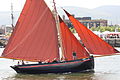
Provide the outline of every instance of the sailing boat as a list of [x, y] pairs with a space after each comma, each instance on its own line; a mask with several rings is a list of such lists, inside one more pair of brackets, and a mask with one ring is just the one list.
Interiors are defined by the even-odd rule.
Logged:
[[[83, 47], [71, 32], [61, 18], [59, 16], [60, 31], [58, 31], [57, 30], [56, 25], [56, 21], [52, 13], [44, 1], [45, 0], [26, 0], [26, 2], [18, 20], [8, 43], [3, 52], [1, 56], [4, 58], [14, 59], [18, 60], [27, 61], [36, 62], [38, 63], [30, 64], [25, 64], [10, 66], [18, 73], [38, 74], [49, 73], [61, 73], [72, 72], [76, 72], [93, 71], [94, 67], [94, 60], [93, 56], [90, 56], [89, 52]], [[59, 48], [61, 48], [62, 50], [62, 57], [60, 57], [60, 52]], [[58, 32], [59, 32], [60, 38], [62, 40], [58, 41]], [[61, 43], [61, 46], [59, 47], [59, 42]]]

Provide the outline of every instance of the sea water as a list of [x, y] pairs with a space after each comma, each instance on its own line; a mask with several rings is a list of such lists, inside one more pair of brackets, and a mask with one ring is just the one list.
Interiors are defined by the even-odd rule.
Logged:
[[[13, 60], [0, 58], [0, 80], [120, 80], [120, 55], [112, 55], [114, 56], [99, 57], [95, 58], [95, 70], [94, 68], [95, 72], [93, 73], [75, 73], [59, 74], [40, 74], [36, 75], [26, 74], [17, 74], [14, 70], [10, 68], [10, 66], [16, 64], [15, 60], [14, 62]], [[2, 53], [3, 49], [4, 48], [0, 48], [0, 54]]]

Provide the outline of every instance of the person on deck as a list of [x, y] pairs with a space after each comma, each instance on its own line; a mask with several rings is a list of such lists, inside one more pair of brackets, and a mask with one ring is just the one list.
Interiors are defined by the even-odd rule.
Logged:
[[72, 53], [73, 57], [73, 60], [76, 60], [77, 59], [76, 52], [74, 52]]
[[22, 59], [22, 65], [25, 65], [24, 61]]

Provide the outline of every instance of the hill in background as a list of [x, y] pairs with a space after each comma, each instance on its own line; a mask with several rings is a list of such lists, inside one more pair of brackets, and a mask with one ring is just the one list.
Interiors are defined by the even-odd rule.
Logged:
[[[105, 19], [109, 21], [109, 24], [120, 24], [120, 6], [103, 6], [92, 9], [89, 9], [80, 7], [68, 6], [64, 6], [66, 7], [62, 7], [72, 14], [74, 14], [76, 18], [77, 17], [92, 17], [92, 19]], [[9, 12], [2, 12], [1, 10], [0, 15], [0, 25], [12, 24], [11, 23], [11, 13]], [[18, 18], [20, 12], [19, 11], [17, 11], [15, 12], [14, 13], [15, 22], [14, 20], [15, 23]], [[65, 14], [62, 9], [58, 8], [58, 11], [61, 16], [64, 15], [65, 15]], [[67, 20], [67, 15], [66, 18]]]

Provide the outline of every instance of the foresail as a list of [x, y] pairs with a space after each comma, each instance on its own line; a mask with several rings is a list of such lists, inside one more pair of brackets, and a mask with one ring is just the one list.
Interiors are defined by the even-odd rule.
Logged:
[[80, 43], [72, 33], [67, 26], [59, 16], [60, 26], [60, 28], [62, 41], [64, 54], [63, 54], [66, 60], [73, 60], [73, 52], [75, 52], [77, 56], [77, 59], [81, 59], [84, 58], [89, 57], [89, 55], [82, 45]]
[[15, 28], [7, 46], [4, 51], [2, 55], [2, 57], [16, 59], [31, 61], [53, 61], [55, 59], [59, 58], [58, 44], [57, 33], [56, 24], [53, 16], [50, 10], [45, 3], [44, 0], [26, 0], [26, 2], [21, 14], [18, 20]]
[[65, 10], [64, 10], [67, 15], [71, 21], [73, 25], [80, 37], [82, 41], [87, 49], [91, 54], [104, 55], [111, 55], [117, 53], [118, 51], [103, 40], [96, 35], [86, 27], [82, 24], [76, 19]]

